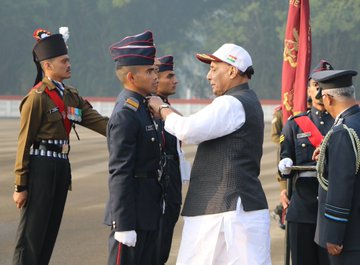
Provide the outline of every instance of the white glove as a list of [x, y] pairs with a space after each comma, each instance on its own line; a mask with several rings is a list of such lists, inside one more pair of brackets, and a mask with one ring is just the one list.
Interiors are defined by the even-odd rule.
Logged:
[[285, 158], [283, 159], [279, 162], [278, 167], [279, 170], [283, 175], [287, 175], [291, 173], [291, 169], [289, 167], [293, 166], [293, 162], [292, 159], [288, 158]]
[[115, 232], [114, 237], [117, 241], [121, 243], [130, 247], [135, 247], [137, 239], [137, 235], [135, 231], [136, 230], [133, 230], [129, 231]]

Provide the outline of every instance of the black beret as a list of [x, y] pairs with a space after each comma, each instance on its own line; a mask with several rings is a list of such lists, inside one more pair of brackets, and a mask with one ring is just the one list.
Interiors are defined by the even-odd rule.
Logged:
[[160, 62], [159, 68], [159, 72], [168, 71], [173, 71], [173, 64], [174, 66], [173, 60], [173, 56], [169, 55], [161, 57], [158, 58], [158, 59]]

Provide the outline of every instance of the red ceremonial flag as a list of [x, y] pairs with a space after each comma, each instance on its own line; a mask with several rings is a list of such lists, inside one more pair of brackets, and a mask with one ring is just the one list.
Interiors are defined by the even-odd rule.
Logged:
[[282, 72], [282, 99], [283, 123], [285, 123], [290, 116], [306, 110], [307, 86], [311, 61], [311, 36], [309, 0], [290, 0], [289, 5], [288, 16], [284, 41], [283, 65]]

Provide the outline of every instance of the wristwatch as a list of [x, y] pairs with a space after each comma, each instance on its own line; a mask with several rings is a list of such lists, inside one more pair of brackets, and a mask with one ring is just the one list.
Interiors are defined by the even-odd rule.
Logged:
[[14, 187], [14, 191], [17, 192], [21, 192], [27, 190], [27, 186], [23, 185], [16, 185], [15, 183]]

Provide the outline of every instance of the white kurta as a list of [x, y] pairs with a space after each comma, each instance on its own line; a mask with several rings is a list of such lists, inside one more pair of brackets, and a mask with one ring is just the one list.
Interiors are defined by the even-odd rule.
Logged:
[[[267, 265], [271, 264], [270, 255], [270, 222], [269, 213], [267, 209], [256, 211], [245, 212], [242, 206], [240, 196], [239, 198], [236, 210], [223, 213], [190, 217], [184, 217], [184, 225], [178, 258], [176, 264], [181, 265], [212, 265], [233, 264], [241, 265], [246, 264]], [[174, 113], [167, 116], [165, 123], [165, 129], [170, 133], [176, 136], [180, 140], [192, 144], [198, 144], [204, 141], [221, 137], [229, 134], [241, 128], [246, 119], [245, 111], [241, 102], [233, 96], [228, 95], [225, 95], [215, 98], [213, 102], [198, 112], [188, 117], [184, 117]]]

